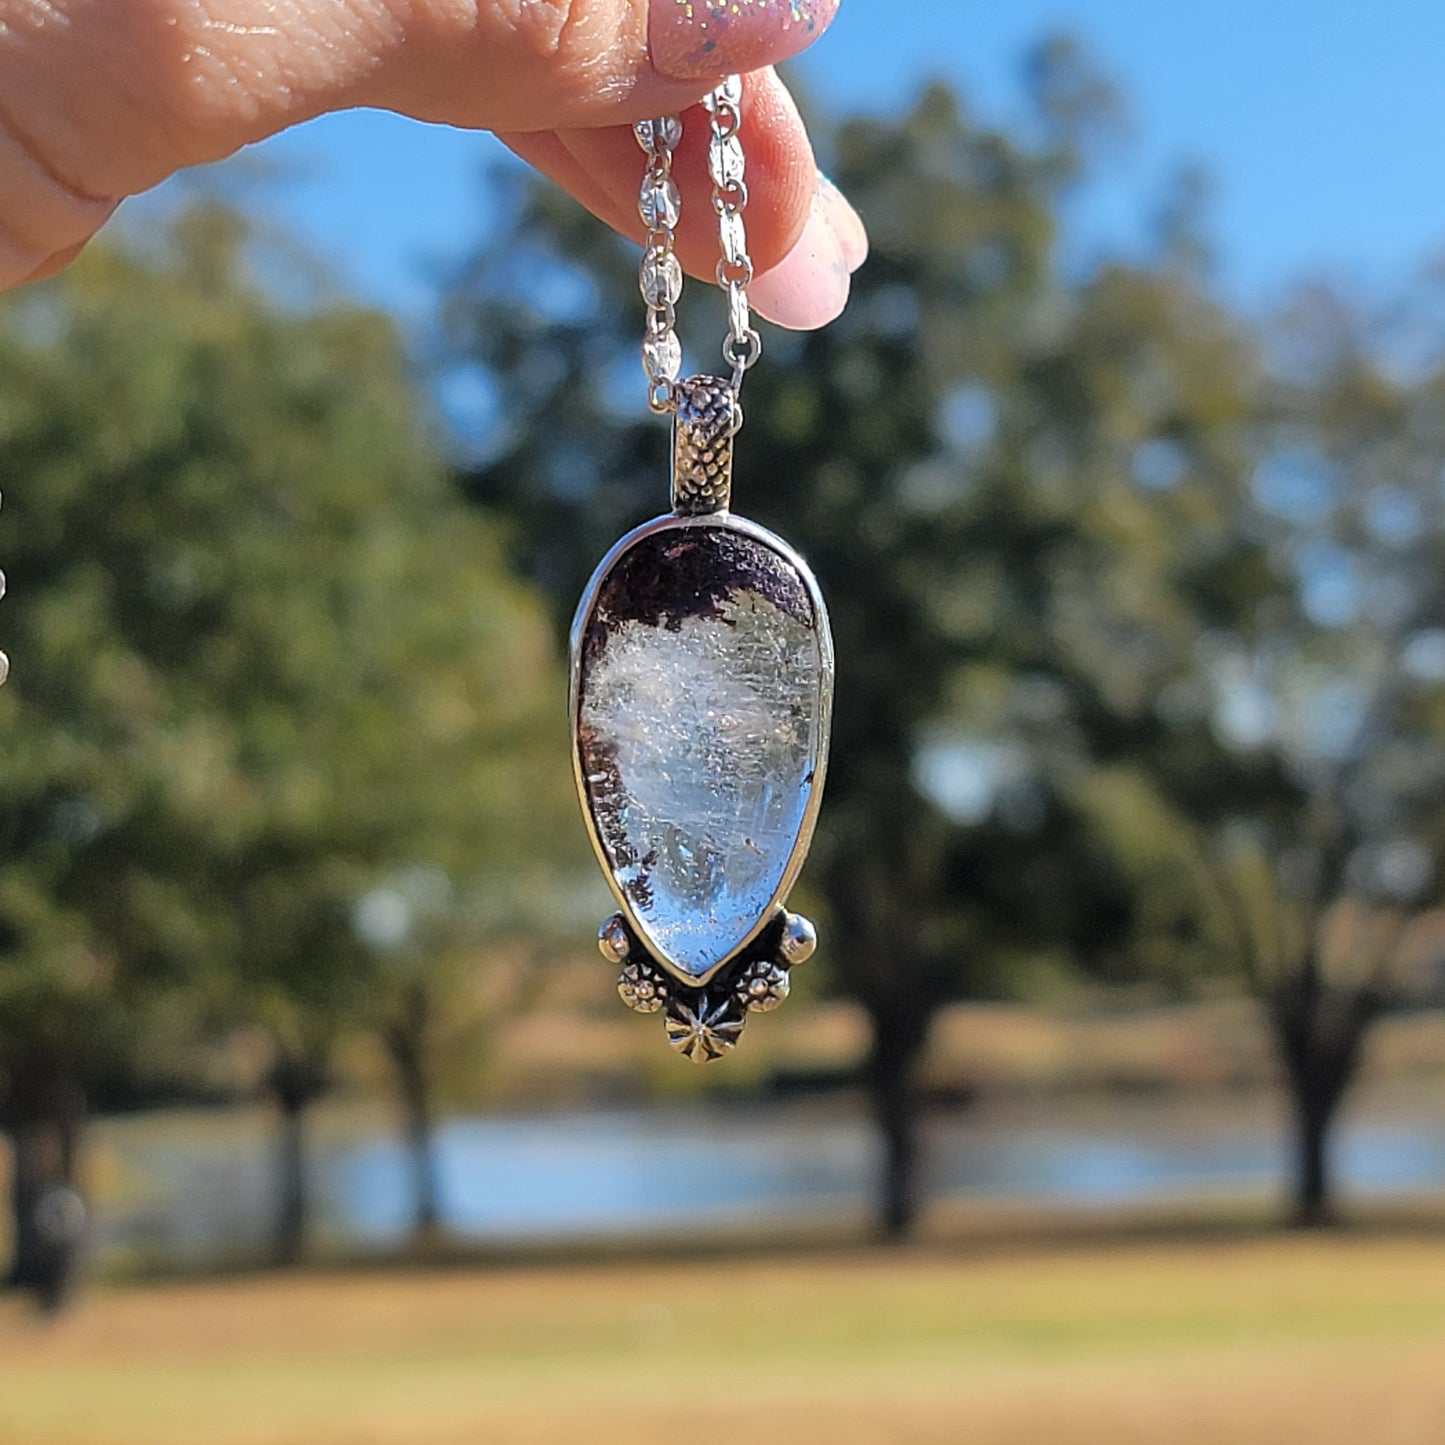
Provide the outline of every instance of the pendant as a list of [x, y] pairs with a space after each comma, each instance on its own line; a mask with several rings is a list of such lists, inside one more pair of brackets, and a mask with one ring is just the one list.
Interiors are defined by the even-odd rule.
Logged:
[[640, 1012], [664, 1012], [667, 1035], [674, 1049], [698, 1063], [717, 1058], [734, 1048], [749, 1012], [771, 1010], [788, 995], [788, 969], [810, 956], [817, 944], [812, 924], [783, 907], [807, 853], [821, 799], [831, 718], [833, 655], [826, 610], [817, 582], [801, 558], [772, 532], [728, 512], [736, 402], [725, 380], [696, 376], [678, 383], [674, 423], [672, 513], [645, 523], [618, 541], [596, 569], [579, 606], [571, 637], [571, 712], [576, 780], [589, 834], [620, 909], [598, 932], [602, 954], [622, 966], [618, 987], [624, 1002]]

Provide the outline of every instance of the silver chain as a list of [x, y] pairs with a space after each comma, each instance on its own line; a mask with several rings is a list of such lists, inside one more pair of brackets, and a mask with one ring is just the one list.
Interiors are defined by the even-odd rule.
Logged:
[[748, 202], [743, 145], [739, 136], [742, 78], [733, 74], [703, 99], [711, 119], [708, 165], [713, 185], [712, 202], [718, 221], [721, 256], [716, 268], [716, 281], [727, 298], [729, 326], [721, 353], [733, 372], [732, 387], [736, 399], [746, 371], [761, 357], [762, 339], [752, 324], [746, 289], [753, 279], [753, 264], [748, 252], [743, 214]]
[[648, 402], [654, 412], [664, 413], [675, 407], [674, 389], [681, 367], [681, 345], [675, 331], [676, 303], [682, 290], [682, 271], [674, 252], [674, 232], [681, 210], [680, 192], [671, 175], [672, 154], [681, 136], [681, 122], [674, 116], [637, 122], [634, 133], [648, 160], [639, 195], [639, 213], [647, 229], [639, 279], [647, 310], [642, 359], [648, 382]]
[[[682, 207], [679, 190], [671, 175], [673, 153], [682, 135], [678, 117], [662, 117], [637, 123], [634, 132], [648, 160], [639, 195], [639, 213], [646, 229], [639, 280], [647, 311], [642, 363], [648, 382], [648, 405], [659, 414], [677, 409], [677, 382], [681, 367], [681, 347], [676, 332], [676, 307], [684, 280], [674, 250], [674, 233]], [[738, 398], [745, 372], [760, 358], [762, 339], [752, 324], [746, 289], [754, 276], [743, 216], [748, 200], [744, 153], [739, 133], [742, 84], [739, 76], [730, 76], [702, 101], [711, 116], [708, 161], [721, 250], [715, 276], [727, 299], [728, 329], [721, 351], [730, 368], [735, 431], [742, 419]]]

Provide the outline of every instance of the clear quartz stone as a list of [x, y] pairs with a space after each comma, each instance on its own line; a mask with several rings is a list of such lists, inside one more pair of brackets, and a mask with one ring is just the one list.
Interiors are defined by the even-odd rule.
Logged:
[[[647, 588], [648, 608], [609, 606], [607, 581], [594, 604], [580, 681], [579, 742], [588, 809], [617, 884], [653, 950], [683, 974], [700, 979], [737, 950], [769, 912], [787, 875], [817, 776], [820, 744], [823, 653], [817, 617], [796, 568], [755, 540], [728, 533], [722, 566], [744, 545], [773, 559], [762, 569], [745, 557], [734, 586], [713, 577], [701, 589], [680, 562], [673, 600], [667, 601], [669, 557], [665, 549], [626, 586]], [[656, 533], [676, 547], [704, 547], [725, 528]], [[625, 552], [608, 577], [618, 578]]]

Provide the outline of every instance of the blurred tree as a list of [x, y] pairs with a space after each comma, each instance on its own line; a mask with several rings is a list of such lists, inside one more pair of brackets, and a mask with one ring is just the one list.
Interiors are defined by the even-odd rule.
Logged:
[[[1256, 981], [1273, 1025], [1296, 1120], [1295, 1216], [1304, 1225], [1326, 1222], [1333, 1212], [1328, 1133], [1359, 1065], [1368, 1028], [1385, 1007], [1421, 999], [1429, 985], [1412, 968], [1418, 957], [1406, 944], [1409, 917], [1442, 897], [1445, 886], [1445, 438], [1445, 356], [1437, 341], [1422, 352], [1396, 324], [1380, 324], [1327, 288], [1314, 287], [1297, 295], [1268, 332], [1273, 388], [1244, 524], [1261, 539], [1288, 588], [1249, 638], [1217, 639], [1211, 665], [1234, 683], [1220, 698], [1237, 749], [1277, 757], [1302, 802], [1286, 817], [1257, 817], [1248, 842], [1264, 859], [1254, 866], [1253, 917], [1277, 920], [1258, 953]], [[1428, 311], [1417, 298], [1406, 317]]]
[[1209, 954], [1238, 968], [1264, 1007], [1295, 1119], [1292, 1213], [1300, 1224], [1320, 1224], [1333, 1215], [1329, 1134], [1362, 1059], [1369, 1028], [1387, 1007], [1425, 999], [1432, 985], [1410, 936], [1410, 916], [1440, 897], [1445, 827], [1445, 505], [1440, 488], [1445, 448], [1439, 417], [1445, 382], [1440, 353], [1400, 347], [1394, 328], [1382, 335], [1337, 295], [1314, 288], [1300, 295], [1266, 333], [1249, 422], [1252, 460], [1233, 504], [1241, 549], [1270, 580], [1241, 587], [1239, 568], [1212, 579], [1217, 608], [1198, 607], [1197, 629], [1180, 661], [1193, 668], [1190, 708], [1210, 721], [1216, 759], [1202, 770], [1177, 748], [1120, 759], [1120, 770], [1088, 779], [1087, 804], [1099, 821], [1101, 845], [1124, 860], [1157, 913], [1172, 921], [1157, 937], [1164, 957]]
[[[1251, 367], [1246, 342], [1174, 262], [1071, 281], [1055, 264], [1055, 212], [1117, 106], [1075, 47], [1051, 44], [1031, 67], [1039, 139], [1029, 145], [972, 123], [952, 94], [935, 86], [899, 121], [854, 121], [838, 132], [831, 169], [866, 217], [874, 245], [844, 316], [818, 335], [767, 334], [768, 361], [750, 385], [735, 488], [738, 506], [796, 542], [819, 571], [838, 639], [838, 696], [829, 791], [813, 866], [832, 924], [824, 952], [841, 988], [868, 1011], [874, 1038], [865, 1074], [886, 1146], [879, 1217], [887, 1235], [907, 1233], [917, 1210], [917, 1063], [938, 1007], [965, 991], [1020, 986], [998, 960], [1075, 952], [1101, 972], [1131, 967], [1132, 908], [1118, 873], [1069, 819], [1071, 774], [1131, 748], [1175, 749], [1197, 758], [1196, 782], [1219, 755], [1202, 714], [1173, 725], [1153, 704], [1171, 686], [1186, 691], [1197, 608], [1220, 608], [1220, 587], [1256, 588], [1263, 573], [1230, 531], [1230, 488], [1243, 476]], [[631, 256], [590, 221], [539, 189], [521, 189], [512, 212], [457, 286], [450, 317], [457, 358], [443, 391], [473, 399], [474, 495], [516, 521], [519, 556], [566, 616], [590, 569], [618, 533], [658, 508], [664, 497], [666, 434], [653, 421], [635, 421], [637, 313]], [[710, 348], [721, 328], [693, 287], [683, 313]]]
[[[504, 863], [511, 876], [475, 879], [469, 895], [463, 894], [448, 873], [436, 866], [409, 865], [386, 877], [357, 901], [354, 929], [373, 954], [378, 985], [377, 1030], [396, 1077], [412, 1191], [412, 1242], [426, 1245], [440, 1233], [444, 1215], [433, 1142], [442, 1074], [476, 1076], [485, 1070], [489, 1047], [500, 1023], [530, 1006], [549, 962], [548, 904], [555, 909], [558, 880], [551, 867], [529, 868], [519, 839]], [[557, 791], [534, 792], [515, 799], [519, 817], [540, 806], [544, 816]], [[559, 914], [570, 934], [565, 944], [575, 951], [577, 919], [565, 908]], [[525, 761], [529, 739], [520, 739], [515, 762]], [[525, 785], [530, 774], [514, 769], [512, 783]], [[485, 949], [487, 968], [478, 969], [477, 955]], [[565, 859], [572, 850], [563, 846], [556, 853]], [[573, 805], [566, 797], [568, 824]]]
[[[6, 765], [0, 783], [0, 1044], [7, 1126], [17, 1147], [15, 1279], [31, 1284], [36, 1190], [69, 1183], [79, 1100], [111, 1071], [164, 1070], [193, 1031], [259, 1021], [275, 1041], [270, 1083], [283, 1117], [276, 1250], [294, 1257], [305, 1229], [303, 1110], [326, 1087], [336, 1040], [348, 1029], [382, 1027], [395, 991], [356, 925], [356, 901], [401, 866], [440, 867], [467, 889], [507, 890], [514, 854], [544, 855], [538, 834], [568, 801], [559, 768], [536, 770], [537, 712], [557, 688], [546, 629], [522, 590], [508, 578], [483, 520], [457, 503], [423, 425], [394, 327], [377, 315], [327, 301], [283, 311], [249, 277], [245, 232], [228, 212], [205, 206], [185, 215], [165, 252], [142, 258], [103, 247], [54, 284], [7, 299], [0, 317], [0, 436], [20, 488], [6, 549], [16, 587], [4, 619], [16, 674], [0, 699]], [[64, 1144], [30, 1146], [26, 1129]]]

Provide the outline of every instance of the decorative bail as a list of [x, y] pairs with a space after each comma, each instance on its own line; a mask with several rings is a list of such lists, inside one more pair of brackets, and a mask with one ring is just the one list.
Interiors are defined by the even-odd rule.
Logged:
[[738, 412], [735, 394], [730, 382], [722, 377], [706, 375], [685, 378], [676, 383], [673, 435], [672, 505], [677, 515], [699, 515], [727, 511], [730, 505], [733, 447]]

